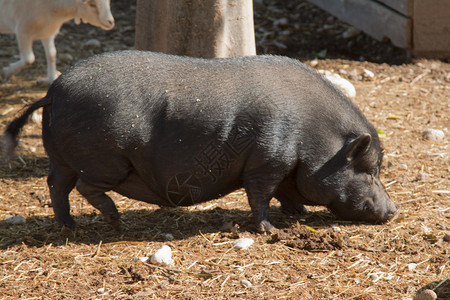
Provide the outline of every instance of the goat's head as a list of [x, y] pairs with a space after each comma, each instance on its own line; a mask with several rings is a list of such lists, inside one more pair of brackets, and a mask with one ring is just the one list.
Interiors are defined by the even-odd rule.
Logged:
[[111, 30], [114, 26], [114, 19], [111, 13], [110, 6], [110, 0], [78, 0], [78, 10], [77, 15], [75, 18], [75, 23], [79, 25], [80, 20], [84, 22], [101, 28], [105, 30]]

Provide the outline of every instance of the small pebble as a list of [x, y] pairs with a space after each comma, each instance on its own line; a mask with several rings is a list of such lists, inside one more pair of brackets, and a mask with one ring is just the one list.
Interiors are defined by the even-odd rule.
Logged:
[[363, 70], [364, 74], [363, 72], [365, 78], [369, 79], [373, 79], [375, 76], [373, 72], [366, 69]]
[[101, 42], [99, 40], [95, 39], [91, 39], [87, 41], [84, 44], [84, 48], [92, 49], [101, 48]]
[[5, 222], [8, 224], [15, 225], [19, 225], [24, 224], [26, 223], [26, 219], [24, 217], [20, 216], [8, 216], [5, 218]]
[[431, 177], [430, 176], [429, 174], [424, 172], [419, 172], [421, 173], [418, 173], [416, 178], [418, 179], [416, 180], [424, 181], [422, 180], [427, 180]]
[[147, 262], [149, 258], [150, 257], [138, 257], [136, 258], [135, 258], [131, 261], [135, 262], [139, 261], [143, 262]]
[[288, 19], [284, 17], [274, 21], [273, 24], [274, 26], [279, 27], [286, 27], [289, 23]]
[[445, 135], [443, 131], [442, 130], [434, 129], [426, 129], [422, 134], [423, 138], [426, 140], [439, 141], [443, 139]]
[[358, 35], [361, 31], [353, 27], [349, 27], [346, 31], [343, 32], [342, 37], [345, 39], [349, 39], [354, 37]]
[[42, 123], [42, 113], [36, 111], [34, 112], [33, 113], [31, 117], [32, 121], [32, 122], [37, 123]]
[[172, 252], [170, 247], [166, 245], [164, 245], [159, 249], [151, 256], [150, 261], [155, 264], [169, 265], [173, 263], [172, 256]]
[[73, 62], [74, 59], [72, 55], [68, 53], [63, 53], [59, 54], [59, 57], [58, 57], [61, 62], [69, 64]]
[[105, 288], [99, 288], [98, 290], [97, 288], [97, 293], [101, 294], [105, 293]]
[[164, 237], [168, 240], [174, 240], [174, 236], [172, 234], [168, 233], [164, 234]]
[[431, 229], [427, 226], [424, 224], [423, 223], [420, 227], [421, 231], [425, 234], [429, 234], [431, 233]]
[[250, 247], [254, 242], [254, 240], [250, 238], [241, 238], [233, 242], [233, 244], [234, 248], [238, 250], [242, 249], [246, 249]]
[[310, 63], [309, 63], [311, 67], [315, 67], [318, 65], [319, 61], [316, 59], [312, 59], [314, 60], [310, 61]]
[[243, 279], [242, 281], [241, 279], [241, 283], [244, 287], [248, 288], [252, 287], [252, 283], [249, 281], [245, 279]]
[[409, 263], [407, 266], [409, 271], [412, 271], [416, 269], [417, 265], [416, 263]]
[[348, 77], [353, 80], [358, 80], [358, 81], [362, 80], [362, 75], [360, 75], [358, 71], [355, 69], [354, 69], [348, 73]]
[[396, 167], [399, 169], [404, 170], [408, 170], [408, 168], [407, 164], [400, 164]]
[[341, 228], [337, 226], [332, 226], [333, 231], [339, 232], [340, 230], [341, 232]]
[[436, 294], [433, 290], [427, 289], [420, 292], [416, 295], [415, 300], [433, 300], [437, 299], [437, 295]]

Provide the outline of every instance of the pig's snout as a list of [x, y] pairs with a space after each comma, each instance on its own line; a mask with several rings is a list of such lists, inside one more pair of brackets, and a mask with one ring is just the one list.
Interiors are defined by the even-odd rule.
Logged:
[[380, 200], [380, 198], [370, 199], [365, 199], [366, 203], [370, 203], [370, 205], [366, 205], [364, 210], [361, 213], [359, 218], [354, 218], [363, 221], [367, 221], [375, 223], [384, 223], [389, 221], [395, 218], [398, 214], [399, 210], [394, 203], [386, 193]]
[[389, 197], [387, 200], [387, 207], [386, 211], [380, 220], [380, 222], [386, 222], [392, 220], [396, 217], [397, 217], [400, 211], [400, 210]]
[[393, 219], [399, 214], [399, 210], [384, 190], [382, 192], [370, 197], [354, 198], [353, 201], [347, 198], [341, 198], [337, 201], [332, 202], [328, 207], [333, 213], [342, 218], [347, 220], [368, 222], [373, 223], [383, 223]]
[[374, 215], [379, 219], [374, 221], [378, 222], [386, 222], [394, 218], [398, 214], [399, 210], [395, 204], [391, 199], [387, 193], [383, 185], [377, 179], [376, 186], [379, 186], [374, 192], [373, 203], [373, 207], [372, 207]]

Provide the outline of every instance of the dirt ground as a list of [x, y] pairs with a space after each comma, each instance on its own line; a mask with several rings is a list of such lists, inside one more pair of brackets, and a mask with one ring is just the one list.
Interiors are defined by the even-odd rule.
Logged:
[[[232, 299], [413, 299], [422, 289], [433, 289], [440, 299], [450, 299], [450, 184], [449, 180], [450, 92], [450, 64], [444, 61], [410, 58], [407, 52], [358, 33], [348, 39], [342, 36], [350, 27], [304, 1], [256, 1], [255, 23], [259, 53], [271, 53], [295, 57], [319, 69], [334, 71], [350, 81], [357, 90], [355, 102], [379, 131], [385, 151], [382, 179], [391, 197], [402, 209], [400, 216], [390, 223], [380, 225], [358, 224], [341, 221], [322, 207], [312, 207], [309, 214], [298, 217], [288, 217], [281, 213], [274, 199], [271, 214], [273, 222], [280, 230], [274, 235], [256, 234], [244, 190], [239, 190], [218, 200], [187, 208], [163, 209], [110, 193], [121, 213], [122, 233], [112, 230], [89, 204], [75, 190], [71, 195], [71, 211], [79, 227], [75, 233], [62, 230], [55, 224], [46, 183], [48, 160], [43, 149], [39, 123], [30, 122], [23, 130], [17, 158], [0, 166], [0, 299]], [[56, 42], [59, 53], [58, 69], [62, 71], [78, 60], [100, 52], [133, 48], [135, 8], [131, 1], [117, 0], [111, 4], [117, 24], [113, 31], [107, 32], [85, 25], [65, 24]], [[32, 67], [6, 81], [0, 82], [0, 117], [1, 131], [27, 105], [43, 96], [48, 88], [35, 83], [47, 72], [41, 44], [35, 43], [37, 61]], [[0, 35], [0, 67], [6, 66], [19, 54], [13, 36]], [[162, 244], [172, 247], [173, 265], [162, 267], [135, 258], [151, 256]], [[441, 129], [445, 136], [439, 141], [425, 140], [421, 134], [427, 129]], [[244, 237], [253, 239], [255, 243], [247, 249], [235, 250], [232, 242]], [[85, 42], [94, 38], [101, 42], [100, 47], [86, 46]]]

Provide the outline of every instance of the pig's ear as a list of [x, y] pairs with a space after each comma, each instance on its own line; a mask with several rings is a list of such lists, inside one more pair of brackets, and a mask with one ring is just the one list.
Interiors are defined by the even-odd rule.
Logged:
[[359, 157], [360, 157], [368, 151], [371, 145], [371, 141], [372, 139], [371, 135], [366, 133], [361, 135], [355, 139], [350, 142], [346, 147], [346, 158], [349, 162]]

